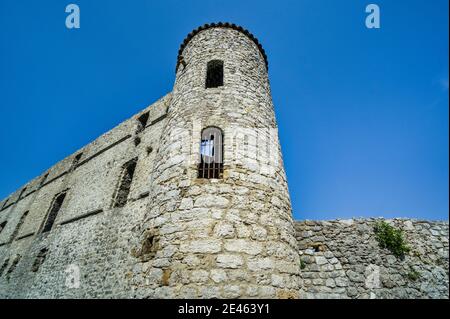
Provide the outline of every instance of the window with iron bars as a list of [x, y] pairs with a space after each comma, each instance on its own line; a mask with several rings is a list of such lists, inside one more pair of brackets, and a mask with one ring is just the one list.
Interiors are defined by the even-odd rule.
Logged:
[[207, 127], [202, 132], [200, 146], [200, 162], [198, 165], [198, 178], [213, 179], [218, 179], [223, 178], [223, 135], [221, 129], [216, 127]]

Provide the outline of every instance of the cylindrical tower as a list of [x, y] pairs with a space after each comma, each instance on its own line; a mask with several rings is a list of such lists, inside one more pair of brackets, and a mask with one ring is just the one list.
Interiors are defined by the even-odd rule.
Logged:
[[257, 39], [246, 30], [233, 24], [219, 23], [205, 25], [191, 32], [181, 45], [176, 68], [176, 79], [151, 181], [152, 185], [148, 210], [142, 227], [140, 241], [133, 254], [140, 259], [138, 264], [142, 277], [133, 279], [138, 297], [214, 298], [296, 298], [298, 294], [299, 259], [297, 251], [287, 183], [283, 165], [269, 83], [267, 57]]

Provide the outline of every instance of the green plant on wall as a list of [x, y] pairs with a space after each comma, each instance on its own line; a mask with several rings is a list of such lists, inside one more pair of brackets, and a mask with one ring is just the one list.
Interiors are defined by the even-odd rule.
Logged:
[[302, 270], [306, 268], [306, 265], [304, 261], [300, 259], [300, 269]]
[[406, 243], [404, 239], [402, 230], [396, 228], [390, 225], [384, 221], [381, 221], [376, 223], [374, 230], [376, 238], [381, 248], [385, 248], [391, 251], [393, 255], [399, 258], [403, 258], [410, 250]]

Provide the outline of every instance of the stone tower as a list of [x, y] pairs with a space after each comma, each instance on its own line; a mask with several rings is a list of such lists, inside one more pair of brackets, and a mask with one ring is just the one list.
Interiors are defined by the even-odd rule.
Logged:
[[[140, 237], [136, 241], [133, 253], [139, 260], [133, 267], [141, 267], [142, 273], [134, 279], [137, 296], [150, 297], [236, 298], [240, 297], [275, 298], [297, 298], [299, 289], [298, 284], [299, 261], [286, 178], [282, 160], [269, 82], [267, 57], [257, 39], [246, 30], [232, 23], [205, 24], [191, 32], [180, 46], [176, 70], [176, 78], [151, 180], [150, 198]], [[158, 283], [150, 278], [163, 278]]]

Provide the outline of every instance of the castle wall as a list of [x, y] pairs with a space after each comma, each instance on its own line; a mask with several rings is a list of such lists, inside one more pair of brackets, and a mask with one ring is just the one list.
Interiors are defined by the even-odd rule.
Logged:
[[377, 219], [357, 219], [353, 220], [319, 221], [296, 221], [296, 229], [302, 269], [301, 298], [319, 299], [336, 298], [359, 298], [363, 299], [374, 298], [386, 299], [427, 298], [449, 298], [449, 293], [449, 235], [448, 222], [437, 222], [402, 219], [387, 220], [394, 226], [403, 230], [405, 239], [410, 250], [403, 260], [394, 256], [389, 250], [380, 248], [375, 238], [374, 229]]
[[[404, 230], [411, 252], [402, 260], [378, 246], [373, 233], [374, 219], [335, 221], [292, 221], [290, 201], [267, 72], [267, 60], [261, 46], [249, 32], [235, 25], [203, 26], [190, 34], [180, 49], [174, 88], [171, 93], [60, 162], [0, 202], [0, 298], [448, 298], [448, 222], [432, 222], [409, 220], [389, 221]], [[202, 130], [212, 126], [221, 129], [224, 137], [223, 178], [213, 179], [197, 178]], [[223, 60], [223, 86], [206, 88], [207, 63], [212, 60]], [[43, 233], [45, 222], [57, 195], [65, 191], [66, 195], [52, 229]]]
[[[20, 189], [9, 197], [10, 206], [0, 211], [0, 224], [6, 220], [7, 224], [0, 234], [0, 266], [7, 264], [0, 277], [0, 298], [52, 298], [129, 297], [133, 296], [126, 273], [130, 257], [130, 246], [129, 239], [134, 229], [143, 219], [150, 188], [151, 174], [165, 120], [170, 95], [168, 95], [131, 118], [47, 170], [48, 176], [44, 179], [45, 174], [35, 179], [26, 185], [26, 190], [19, 200]], [[113, 200], [119, 184], [124, 164], [137, 157], [137, 162], [127, 202], [124, 207], [113, 207]], [[42, 226], [55, 195], [68, 188], [67, 194], [51, 231], [42, 233]], [[79, 289], [66, 282], [74, 272], [74, 265], [79, 270], [80, 284]], [[149, 112], [146, 128], [139, 129], [138, 116]], [[24, 211], [29, 211], [16, 236], [12, 238]], [[74, 157], [82, 153], [81, 159], [74, 165]], [[41, 249], [48, 249], [44, 257]], [[35, 269], [41, 258], [41, 265]]]

